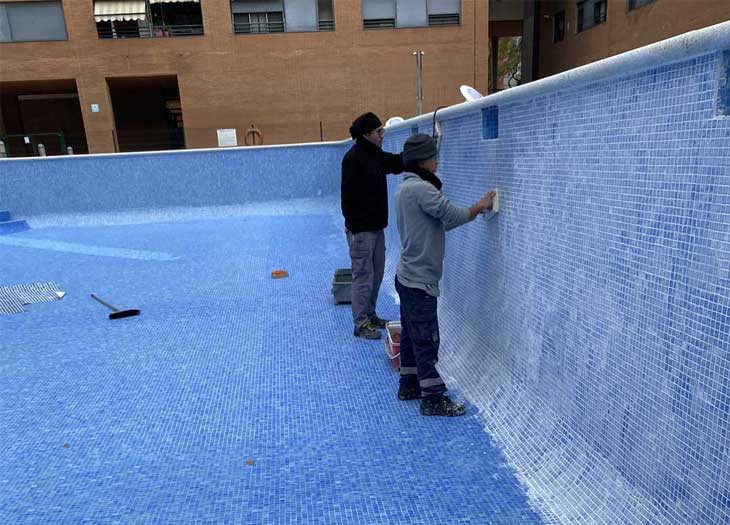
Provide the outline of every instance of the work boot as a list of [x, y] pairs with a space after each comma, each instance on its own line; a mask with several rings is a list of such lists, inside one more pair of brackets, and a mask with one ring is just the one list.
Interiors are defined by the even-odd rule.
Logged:
[[442, 395], [430, 396], [423, 398], [420, 408], [421, 414], [425, 416], [444, 416], [451, 417], [464, 415], [466, 411], [464, 404], [453, 402], [448, 396]]
[[403, 401], [409, 400], [420, 399], [421, 397], [421, 392], [420, 387], [416, 386], [407, 386], [400, 384], [398, 392], [398, 398]]
[[369, 316], [369, 320], [375, 327], [380, 329], [384, 329], [386, 324], [390, 321], [389, 320], [378, 317], [377, 314], [372, 314], [374, 315]]
[[358, 328], [356, 327], [353, 333], [353, 335], [361, 338], [374, 340], [381, 339], [382, 335], [380, 331], [369, 321], [367, 321]]

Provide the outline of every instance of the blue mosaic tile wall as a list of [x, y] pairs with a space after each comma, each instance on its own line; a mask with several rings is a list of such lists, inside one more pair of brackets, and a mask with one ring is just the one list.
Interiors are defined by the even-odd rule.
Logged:
[[163, 153], [101, 155], [3, 161], [0, 165], [0, 208], [10, 210], [15, 217], [27, 218], [37, 215], [103, 213], [171, 207], [196, 207], [219, 206], [292, 198], [311, 198], [339, 195], [341, 160], [346, 144], [328, 143], [320, 145], [262, 148], [241, 148], [226, 150], [197, 150]]
[[[571, 89], [552, 90], [499, 105], [499, 138], [485, 140], [481, 109], [441, 120], [440, 174], [448, 197], [462, 206], [470, 205], [489, 188], [499, 189], [501, 212], [496, 220], [479, 219], [448, 234], [441, 313], [443, 351], [441, 365], [449, 382], [480, 408], [486, 429], [496, 437], [533, 500], [562, 523], [730, 524], [730, 120], [717, 111], [728, 51], [720, 51]], [[409, 132], [401, 128], [387, 136], [386, 148], [398, 151]], [[393, 271], [398, 234], [391, 227], [389, 271]]]

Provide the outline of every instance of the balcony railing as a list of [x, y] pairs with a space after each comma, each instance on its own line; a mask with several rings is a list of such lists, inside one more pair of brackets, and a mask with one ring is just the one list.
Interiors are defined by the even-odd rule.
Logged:
[[284, 21], [278, 21], [275, 22], [234, 23], [234, 34], [247, 34], [272, 33], [285, 32]]
[[[272, 33], [278, 33], [286, 31], [284, 22], [234, 22], [234, 34], [249, 34]], [[328, 20], [320, 20], [318, 23], [318, 31], [334, 31], [334, 21]]]
[[99, 39], [126, 38], [145, 38], [166, 37], [195, 36], [204, 35], [203, 24], [192, 24], [190, 25], [163, 25], [132, 27], [97, 27]]

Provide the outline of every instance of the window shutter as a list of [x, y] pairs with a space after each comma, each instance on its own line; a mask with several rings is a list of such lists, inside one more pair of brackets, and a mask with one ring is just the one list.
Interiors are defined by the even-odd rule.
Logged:
[[460, 14], [460, 0], [428, 0], [428, 15], [449, 14]]
[[6, 4], [0, 2], [0, 42], [7, 42], [11, 41], [12, 33], [11, 35], [10, 27], [7, 14]]
[[363, 20], [387, 19], [394, 19], [396, 13], [394, 0], [362, 0]]
[[316, 0], [285, 0], [285, 17], [286, 31], [318, 31], [317, 9]]
[[231, 4], [232, 13], [251, 13], [274, 12], [283, 12], [284, 9], [282, 0], [270, 0], [248, 1], [234, 1]]
[[397, 15], [396, 19], [397, 27], [424, 27], [428, 25], [427, 9], [426, 0], [397, 0]]
[[12, 41], [30, 41], [67, 40], [67, 32], [61, 2], [24, 2], [22, 3], [9, 3], [5, 4], [9, 26], [12, 31]]

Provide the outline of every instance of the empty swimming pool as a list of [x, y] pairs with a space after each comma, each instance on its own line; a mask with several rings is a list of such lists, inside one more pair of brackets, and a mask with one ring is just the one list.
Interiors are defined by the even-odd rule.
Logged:
[[[28, 305], [23, 313], [0, 316], [0, 521], [11, 523], [415, 523], [725, 524], [730, 520], [730, 122], [730, 24], [722, 24], [438, 113], [441, 172], [447, 196], [463, 206], [489, 187], [499, 188], [501, 211], [496, 220], [475, 222], [449, 234], [443, 283], [441, 371], [469, 408], [466, 419], [421, 418], [416, 405], [395, 398], [397, 380], [381, 345], [352, 338], [349, 308], [333, 305], [329, 291], [333, 271], [348, 262], [338, 203], [339, 163], [348, 143], [209, 151], [6, 161], [0, 162], [0, 207], [29, 222], [31, 229], [0, 236], [1, 285], [53, 281], [68, 294], [59, 301]], [[392, 219], [381, 314], [397, 317], [392, 281], [399, 248]], [[397, 152], [413, 130], [431, 133], [431, 114], [389, 128], [384, 147]], [[93, 291], [122, 308], [141, 308], [141, 316], [109, 322], [106, 310], [88, 297]], [[270, 271], [287, 269], [289, 278], [271, 280]], [[391, 195], [400, 179], [390, 178]]]
[[[50, 227], [13, 235], [13, 243], [0, 241], [0, 251], [7, 281], [55, 280], [68, 295], [58, 302], [28, 305], [26, 313], [2, 317], [2, 475], [2, 522], [8, 523], [540, 523], [500, 452], [485, 435], [474, 408], [464, 421], [436, 421], [420, 417], [417, 405], [396, 399], [397, 376], [385, 356], [381, 342], [365, 342], [351, 337], [349, 307], [333, 305], [328, 285], [333, 269], [348, 262], [335, 202], [327, 214], [297, 202], [282, 202], [276, 214], [245, 213], [234, 217], [116, 226]], [[143, 312], [139, 317], [109, 322], [106, 310], [88, 297], [91, 291]], [[286, 267], [289, 279], [271, 280], [269, 271]], [[383, 313], [398, 314], [392, 299], [385, 297]], [[299, 205], [296, 216], [285, 211]]]

